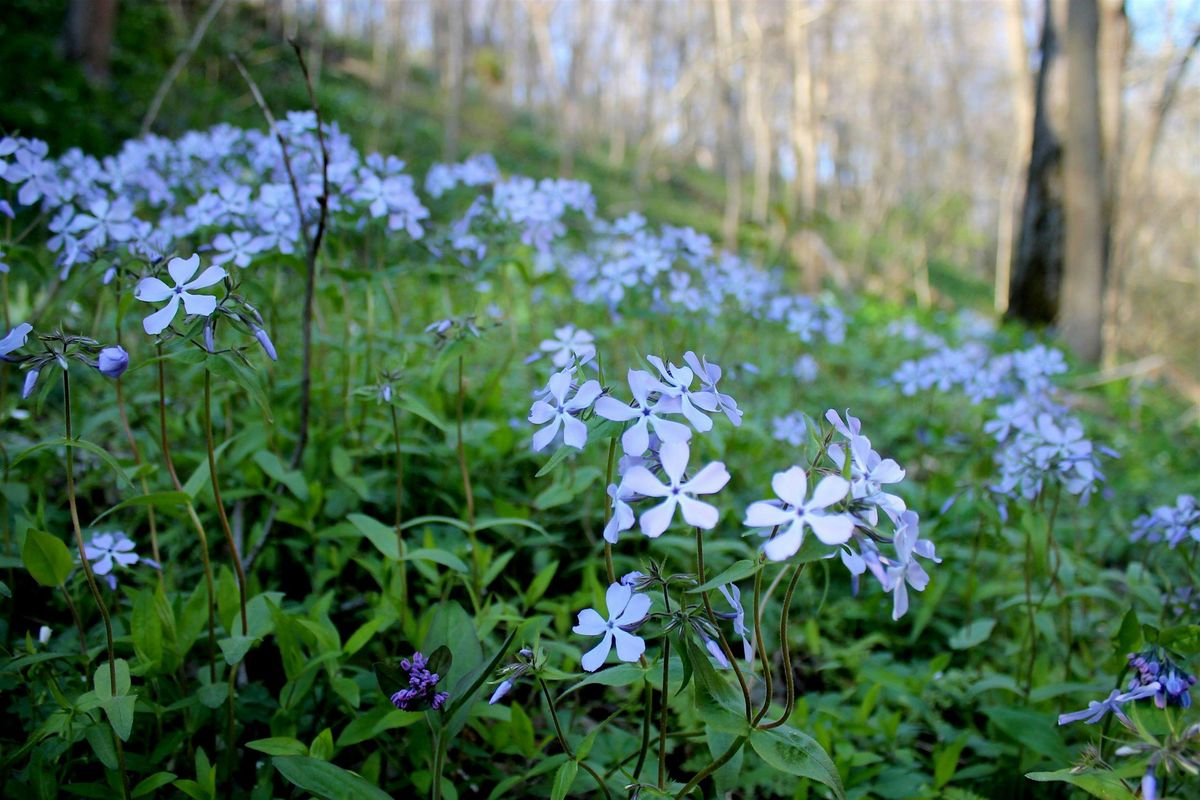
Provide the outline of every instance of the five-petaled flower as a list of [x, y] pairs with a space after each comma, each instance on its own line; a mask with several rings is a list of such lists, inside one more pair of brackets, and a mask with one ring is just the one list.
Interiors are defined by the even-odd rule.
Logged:
[[639, 522], [643, 534], [653, 538], [660, 536], [670, 525], [677, 507], [681, 508], [684, 520], [690, 525], [704, 529], [712, 529], [717, 523], [720, 514], [716, 507], [696, 499], [694, 495], [704, 495], [718, 493], [731, 478], [723, 462], [710, 462], [691, 478], [684, 481], [684, 475], [690, 456], [690, 450], [687, 442], [664, 442], [658, 451], [668, 483], [660, 482], [645, 466], [635, 465], [625, 475], [621, 484], [624, 489], [646, 497], [663, 498], [663, 502], [641, 514]]
[[846, 514], [827, 513], [826, 508], [844, 499], [850, 488], [850, 483], [838, 475], [828, 475], [817, 484], [811, 498], [807, 499], [807, 475], [803, 469], [794, 466], [783, 472], [774, 473], [771, 486], [784, 505], [774, 501], [756, 501], [747, 508], [745, 526], [757, 528], [773, 528], [777, 526], [787, 526], [779, 534], [764, 544], [764, 551], [771, 560], [782, 561], [795, 554], [802, 546], [806, 526], [810, 528], [823, 543], [830, 545], [842, 544], [850, 538], [854, 528], [854, 520]]
[[[630, 406], [610, 396], [601, 397], [596, 403], [596, 413], [609, 420], [621, 422], [635, 420], [622, 436], [622, 446], [625, 453], [631, 456], [641, 456], [649, 446], [649, 428], [653, 430], [663, 442], [687, 442], [691, 436], [691, 431], [685, 424], [659, 416], [664, 413], [678, 413], [681, 407], [678, 397], [671, 394], [671, 389], [646, 371], [631, 369], [628, 374], [628, 383], [636, 405]], [[659, 393], [659, 397], [653, 401], [649, 400], [652, 393]]]
[[199, 256], [195, 254], [186, 259], [175, 257], [168, 262], [167, 270], [176, 285], [172, 288], [158, 278], [148, 277], [141, 280], [135, 288], [135, 298], [147, 302], [158, 302], [168, 300], [167, 305], [144, 319], [142, 323], [147, 334], [158, 335], [170, 325], [177, 313], [181, 298], [187, 315], [209, 316], [216, 309], [217, 299], [210, 295], [192, 294], [194, 290], [210, 287], [221, 281], [227, 275], [222, 267], [211, 266], [195, 278], [200, 262]]
[[536, 400], [532, 405], [528, 419], [534, 425], [547, 425], [533, 435], [533, 450], [540, 451], [553, 441], [561, 426], [563, 430], [564, 444], [581, 450], [587, 441], [587, 426], [575, 416], [590, 407], [602, 391], [599, 382], [589, 379], [568, 399], [574, 367], [570, 367], [551, 375], [543, 399]]
[[585, 671], [594, 672], [603, 665], [615, 643], [618, 657], [621, 661], [630, 662], [637, 661], [645, 651], [645, 643], [643, 639], [625, 629], [637, 626], [646, 617], [651, 605], [651, 599], [647, 595], [636, 593], [628, 586], [615, 582], [609, 586], [606, 592], [607, 620], [595, 609], [589, 608], [579, 612], [577, 625], [572, 629], [574, 633], [585, 636], [602, 636], [601, 642], [582, 656], [581, 664]]
[[140, 558], [134, 551], [135, 544], [123, 531], [113, 531], [109, 532], [97, 532], [93, 534], [89, 543], [85, 545], [84, 552], [86, 557], [92, 564], [92, 570], [97, 575], [106, 577], [111, 589], [116, 589], [116, 578], [112, 573], [115, 566], [130, 567], [139, 562]]

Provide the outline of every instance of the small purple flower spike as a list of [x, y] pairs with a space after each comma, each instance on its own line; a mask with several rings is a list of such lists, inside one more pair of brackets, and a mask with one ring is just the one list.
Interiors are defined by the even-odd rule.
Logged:
[[440, 675], [430, 672], [427, 667], [428, 661], [422, 653], [416, 652], [411, 659], [403, 659], [400, 663], [401, 668], [408, 674], [409, 688], [400, 690], [391, 695], [391, 701], [396, 708], [406, 711], [419, 711], [428, 708], [439, 711], [449, 699], [449, 693], [436, 691], [436, 686], [440, 679]]

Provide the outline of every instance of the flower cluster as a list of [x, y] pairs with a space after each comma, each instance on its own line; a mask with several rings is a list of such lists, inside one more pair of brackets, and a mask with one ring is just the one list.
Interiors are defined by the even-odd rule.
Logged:
[[1128, 654], [1129, 666], [1136, 674], [1130, 685], [1131, 690], [1141, 687], [1155, 687], [1153, 697], [1158, 708], [1165, 708], [1170, 705], [1186, 708], [1191, 707], [1190, 687], [1194, 685], [1197, 679], [1176, 662], [1160, 647], [1150, 646], [1139, 652]]
[[1149, 542], [1165, 541], [1171, 549], [1188, 539], [1200, 542], [1200, 504], [1193, 495], [1180, 495], [1173, 506], [1165, 505], [1157, 507], [1149, 513], [1134, 520], [1130, 539], [1136, 541], [1144, 539]]
[[[773, 561], [785, 561], [800, 551], [809, 529], [823, 545], [834, 548], [826, 557], [838, 555], [856, 582], [868, 570], [893, 597], [893, 619], [899, 619], [908, 609], [908, 587], [922, 592], [930, 579], [918, 557], [940, 564], [932, 542], [920, 537], [918, 515], [907, 509], [903, 500], [886, 488], [903, 480], [905, 473], [893, 459], [885, 459], [872, 449], [869, 438], [861, 434], [861, 422], [847, 412], [845, 420], [834, 410], [827, 411], [826, 419], [843, 441], [829, 444], [826, 451], [833, 468], [808, 471], [796, 466], [775, 474], [771, 484], [777, 498], [752, 503], [747, 509], [744, 524], [768, 538], [762, 550]], [[890, 540], [877, 531], [881, 509], [896, 529], [891, 541], [895, 554], [885, 556], [878, 545]], [[810, 496], [809, 483], [814, 483]]]
[[420, 652], [415, 652], [411, 659], [401, 659], [400, 668], [407, 673], [408, 688], [397, 691], [391, 695], [391, 701], [396, 708], [405, 711], [418, 711], [427, 709], [440, 710], [450, 697], [447, 692], [440, 692], [435, 689], [442, 676], [429, 671], [427, 658]]

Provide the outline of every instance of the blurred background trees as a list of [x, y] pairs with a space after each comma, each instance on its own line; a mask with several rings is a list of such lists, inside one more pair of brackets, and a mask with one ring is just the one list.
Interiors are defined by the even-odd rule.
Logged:
[[[437, 128], [438, 158], [458, 158], [483, 145], [503, 148], [533, 130], [544, 158], [535, 171], [591, 178], [604, 171], [628, 183], [630, 206], [663, 190], [695, 209], [693, 215], [664, 217], [706, 229], [728, 246], [750, 247], [795, 269], [798, 283], [811, 289], [830, 281], [932, 307], [952, 294], [1035, 323], [1057, 322], [1081, 356], [1108, 361], [1161, 352], [1181, 380], [1200, 378], [1193, 342], [1200, 340], [1200, 149], [1200, 86], [1191, 64], [1200, 34], [1198, 0], [981, 0], [974, 2], [774, 0], [231, 0], [212, 25], [216, 43], [186, 69], [215, 78], [222, 73], [219, 48], [245, 47], [248, 8], [275, 34], [301, 37], [322, 80], [352, 79], [368, 86], [370, 101], [353, 112], [377, 126], [414, 124], [414, 103]], [[163, 20], [170, 49], [150, 56], [161, 79], [211, 6], [211, 0], [122, 3], [117, 11], [112, 92], [127, 91], [130, 53], [122, 29], [153, 12]], [[13, 0], [14, 8], [61, 6], [61, 17], [100, 12], [114, 0]], [[0, 122], [41, 134], [8, 108]], [[228, 109], [209, 108], [209, 123], [224, 119]], [[169, 134], [173, 122], [164, 118], [155, 129]]]

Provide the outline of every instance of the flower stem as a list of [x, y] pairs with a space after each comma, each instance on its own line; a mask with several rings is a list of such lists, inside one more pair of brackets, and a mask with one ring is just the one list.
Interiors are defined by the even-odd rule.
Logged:
[[406, 613], [408, 596], [405, 554], [405, 545], [402, 532], [403, 512], [403, 457], [401, 447], [401, 436], [399, 422], [399, 416], [395, 406], [389, 403], [393, 432], [395, 452], [395, 508], [394, 523], [398, 552], [400, 576], [400, 607], [402, 616]]
[[[130, 445], [136, 464], [140, 469], [143, 463], [143, 457], [132, 431], [127, 414], [123, 390], [122, 380], [119, 376], [115, 381], [115, 387], [118, 404], [119, 417]], [[158, 573], [160, 586], [163, 581], [163, 573], [165, 569], [160, 553], [157, 532], [156, 516], [153, 506], [148, 506], [147, 510], [152, 554], [154, 560], [160, 567]], [[149, 494], [149, 488], [146, 477], [143, 473], [140, 478], [141, 487], [144, 494]]]
[[567, 741], [558, 718], [556, 707], [552, 696], [543, 680], [539, 676], [537, 680], [548, 705], [553, 726], [558, 740], [565, 753], [590, 775], [591, 775], [606, 798], [612, 797], [602, 777], [591, 767], [585, 762], [577, 758], [574, 752]]
[[764, 685], [764, 699], [762, 707], [757, 713], [752, 721], [752, 725], [757, 725], [769, 710], [773, 689], [773, 678], [770, 661], [770, 656], [767, 652], [765, 646], [762, 623], [762, 613], [761, 586], [763, 569], [761, 568], [755, 573], [754, 600], [754, 620], [756, 639], [756, 645], [762, 666]]
[[[745, 717], [749, 723], [753, 717], [753, 705], [748, 685], [735, 656], [722, 630], [717, 621], [708, 596], [708, 591], [703, 591], [701, 595], [707, 618], [717, 632], [719, 643], [726, 658], [729, 662], [734, 672], [743, 696]], [[695, 530], [697, 570], [697, 579], [702, 586], [706, 580], [706, 576], [703, 549], [703, 531], [697, 526]]]
[[[781, 726], [786, 723], [794, 708], [795, 696], [794, 676], [790, 658], [790, 648], [788, 636], [788, 624], [790, 607], [798, 580], [804, 569], [805, 564], [801, 563], [796, 565], [786, 590], [781, 611], [780, 632], [779, 636], [782, 655], [782, 665], [785, 679], [786, 695], [785, 708], [779, 718], [774, 721], [761, 725], [762, 729], [772, 729]], [[769, 695], [765, 702], [770, 703]]]
[[[669, 704], [669, 666], [671, 650], [671, 643], [669, 635], [664, 638], [662, 654], [663, 658], [662, 690], [660, 697], [660, 714], [658, 760], [658, 787], [663, 790], [666, 785], [666, 769], [665, 758]], [[664, 596], [667, 589], [664, 585]]]
[[[616, 437], [612, 437], [609, 442], [604, 487], [605, 494], [604, 507], [604, 526], [606, 529], [611, 517], [612, 509], [607, 496], [607, 487], [611, 485], [615, 459]], [[616, 582], [611, 543], [605, 541], [604, 549], [606, 569], [609, 582], [611, 584]]]
[[731, 744], [727, 750], [707, 765], [690, 780], [675, 796], [677, 800], [682, 800], [691, 792], [705, 779], [719, 769], [737, 754], [747, 740], [747, 736], [738, 736]]
[[477, 597], [481, 590], [481, 572], [480, 557], [475, 528], [475, 516], [474, 499], [467, 460], [463, 435], [464, 375], [464, 358], [460, 354], [457, 361], [456, 429], [457, 433], [456, 451], [463, 485], [471, 550], [472, 584]]
[[234, 566], [238, 585], [240, 609], [243, 636], [249, 636], [247, 608], [246, 578], [236, 543], [222, 501], [215, 459], [211, 414], [211, 372], [206, 368], [204, 374], [204, 419], [207, 455], [213, 494], [219, 520], [229, 548]]
[[636, 764], [633, 773], [633, 778], [635, 782], [639, 781], [641, 773], [644, 767], [649, 749], [653, 710], [653, 688], [649, 681], [646, 682], [645, 711], [643, 717], [641, 743]]
[[[105, 628], [111, 695], [116, 696], [118, 692], [115, 668], [115, 655], [113, 635], [110, 614], [99, 589], [89, 560], [86, 554], [77, 507], [74, 480], [74, 449], [69, 445], [66, 449], [66, 475], [68, 500], [71, 520], [82, 567], [90, 589], [102, 615]], [[63, 369], [63, 381], [66, 437], [69, 442], [74, 440], [72, 424], [70, 383], [68, 370]]]

